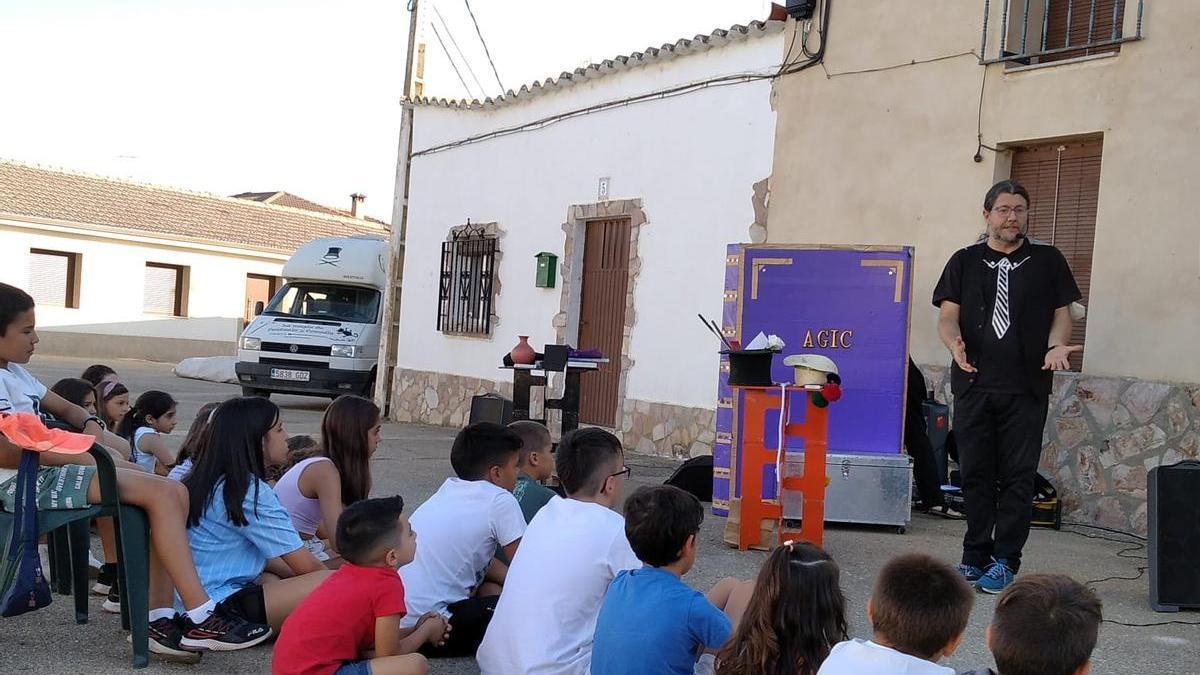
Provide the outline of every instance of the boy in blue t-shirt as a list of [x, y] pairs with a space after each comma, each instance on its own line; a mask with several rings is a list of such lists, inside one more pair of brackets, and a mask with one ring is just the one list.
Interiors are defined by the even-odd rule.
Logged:
[[695, 564], [697, 535], [703, 518], [703, 508], [694, 496], [678, 488], [663, 485], [639, 488], [625, 503], [625, 532], [633, 551], [647, 567], [620, 572], [610, 586], [599, 614], [594, 641], [591, 669], [592, 675], [662, 675], [667, 673], [691, 675], [702, 651], [715, 651], [729, 639], [732, 629], [730, 619], [701, 593], [685, 584], [681, 578]]

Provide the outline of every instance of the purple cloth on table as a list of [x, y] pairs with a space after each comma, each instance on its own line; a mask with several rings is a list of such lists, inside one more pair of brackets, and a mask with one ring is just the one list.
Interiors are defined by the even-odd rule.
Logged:
[[603, 358], [603, 353], [597, 349], [570, 349], [567, 356], [571, 359], [599, 359]]

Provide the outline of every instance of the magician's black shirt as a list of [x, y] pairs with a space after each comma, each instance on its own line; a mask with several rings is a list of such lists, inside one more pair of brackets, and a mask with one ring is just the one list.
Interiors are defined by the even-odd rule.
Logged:
[[959, 322], [969, 361], [978, 369], [978, 373], [966, 373], [952, 363], [952, 390], [957, 397], [969, 389], [998, 393], [1031, 393], [1038, 396], [1049, 396], [1054, 373], [1042, 370], [1054, 313], [1082, 297], [1064, 256], [1058, 249], [1046, 243], [1026, 238], [1018, 249], [1006, 255], [990, 248], [985, 240], [957, 251], [948, 262], [933, 293], [933, 305], [938, 306], [948, 300], [961, 306]]

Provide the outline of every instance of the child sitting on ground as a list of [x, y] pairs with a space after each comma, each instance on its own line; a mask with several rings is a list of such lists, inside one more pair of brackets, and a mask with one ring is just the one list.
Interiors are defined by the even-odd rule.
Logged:
[[848, 626], [845, 613], [845, 598], [839, 585], [840, 569], [828, 554], [814, 544], [786, 542], [774, 550], [764, 563], [756, 581], [740, 584], [733, 588], [725, 609], [736, 626], [733, 638], [718, 652], [715, 672], [719, 675], [815, 675], [834, 645], [847, 639]]
[[[403, 499], [396, 497], [361, 500], [343, 509], [337, 521], [337, 536], [345, 563], [305, 599], [286, 621], [273, 653], [272, 672], [276, 675], [423, 675], [428, 671], [425, 657], [414, 653], [423, 644], [443, 642], [447, 626], [439, 614], [426, 614], [414, 628], [400, 629], [400, 619], [407, 613], [404, 584], [395, 571], [412, 560], [417, 548], [416, 534], [402, 513]], [[366, 656], [373, 649], [374, 657]]]
[[953, 654], [961, 642], [974, 601], [973, 590], [954, 568], [928, 555], [912, 553], [898, 556], [889, 561], [881, 571], [866, 608], [873, 630], [872, 641], [852, 640], [835, 645], [817, 675], [955, 675], [954, 669], [937, 665], [937, 661]]
[[521, 507], [525, 519], [528, 524], [540, 509], [554, 496], [555, 492], [541, 484], [553, 476], [555, 469], [552, 440], [548, 429], [540, 423], [528, 420], [524, 420], [511, 423], [508, 428], [518, 435], [522, 441], [518, 466], [520, 473], [513, 493]]
[[207, 438], [208, 427], [215, 412], [221, 402], [211, 402], [205, 404], [201, 407], [192, 423], [175, 459], [175, 463], [168, 473], [168, 477], [174, 480], [181, 481], [190, 471], [196, 458], [202, 450]]
[[268, 483], [274, 486], [284, 474], [297, 464], [306, 459], [316, 456], [320, 451], [319, 442], [313, 436], [305, 434], [289, 436], [287, 459], [283, 465], [268, 467]]
[[162, 391], [150, 390], [140, 395], [121, 421], [116, 432], [128, 441], [130, 446], [130, 461], [139, 466], [146, 472], [166, 476], [169, 472], [168, 468], [175, 463], [175, 455], [167, 446], [161, 437], [172, 432], [176, 425], [176, 401], [168, 394]]
[[82, 408], [92, 416], [97, 416], [96, 395], [94, 386], [88, 381], [77, 378], [65, 378], [58, 381], [49, 389], [67, 401]]
[[609, 585], [620, 571], [642, 567], [625, 536], [624, 518], [613, 509], [620, 503], [629, 469], [624, 464], [621, 442], [610, 433], [596, 427], [571, 431], [560, 442], [556, 459], [558, 474], [569, 498], [552, 498], [531, 523], [507, 577], [507, 582], [476, 658], [484, 675], [511, 675], [515, 673], [554, 673], [558, 675], [588, 675], [597, 618]]
[[[198, 577], [185, 532], [188, 496], [181, 485], [119, 463], [115, 471], [120, 501], [143, 508], [150, 523], [150, 562], [149, 615], [150, 651], [194, 662], [200, 657], [189, 651], [201, 643], [210, 648], [229, 650], [249, 647], [269, 637], [271, 629], [226, 615], [207, 594]], [[48, 413], [104, 443], [110, 436], [92, 415], [51, 392], [19, 364], [29, 363], [38, 342], [34, 301], [26, 292], [0, 282], [0, 413]], [[46, 451], [40, 454], [37, 501], [38, 509], [77, 508], [100, 503], [100, 490], [94, 459], [89, 455], [64, 455]], [[15, 502], [16, 476], [22, 450], [0, 434], [0, 509], [11, 512]], [[177, 592], [185, 612], [178, 618], [171, 602]]]
[[[217, 409], [210, 424], [206, 444], [183, 482], [189, 495], [188, 540], [200, 578], [211, 597], [230, 613], [246, 620], [278, 629], [291, 611], [328, 575], [328, 570], [308, 552], [274, 492], [264, 481], [266, 467], [285, 460], [287, 437], [277, 405], [264, 398], [248, 397], [226, 400]], [[274, 557], [288, 578], [258, 582]]]
[[326, 409], [321, 426], [321, 449], [312, 456], [298, 462], [276, 482], [275, 491], [308, 549], [319, 560], [334, 569], [340, 564], [335, 537], [337, 520], [344, 507], [366, 498], [371, 490], [370, 459], [378, 447], [381, 431], [381, 411], [371, 400], [351, 395], [342, 395]]
[[107, 429], [115, 431], [130, 408], [129, 391], [125, 385], [115, 380], [107, 380], [96, 387], [98, 416]]
[[1035, 574], [1019, 578], [1002, 593], [997, 602], [993, 619], [987, 630], [987, 643], [997, 665], [997, 670], [980, 670], [966, 675], [1087, 675], [1090, 671], [1090, 658], [1097, 641], [1102, 615], [1101, 602], [1093, 592], [1082, 584], [1064, 575]]
[[448, 618], [452, 631], [444, 646], [424, 651], [428, 656], [474, 656], [505, 583], [508, 567], [494, 557], [498, 545], [511, 561], [527, 528], [519, 506], [511, 491], [517, 483], [520, 438], [511, 431], [495, 423], [482, 422], [465, 427], [456, 437], [449, 458], [457, 476], [447, 479], [435, 494], [414, 511], [410, 521], [422, 539], [413, 561], [400, 569], [410, 611], [401, 622], [402, 628], [412, 627], [425, 612], [436, 612]]
[[703, 595], [680, 580], [695, 565], [697, 537], [703, 518], [703, 508], [696, 497], [676, 487], [662, 485], [637, 489], [625, 502], [625, 533], [633, 551], [646, 567], [619, 572], [607, 592], [597, 620], [591, 663], [591, 675], [692, 675], [701, 650], [717, 650], [729, 639], [732, 629], [730, 619]]

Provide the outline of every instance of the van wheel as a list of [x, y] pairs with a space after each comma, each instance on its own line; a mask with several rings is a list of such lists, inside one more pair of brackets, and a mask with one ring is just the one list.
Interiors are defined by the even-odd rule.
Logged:
[[243, 386], [241, 389], [243, 397], [260, 397], [269, 399], [271, 395], [270, 391]]

